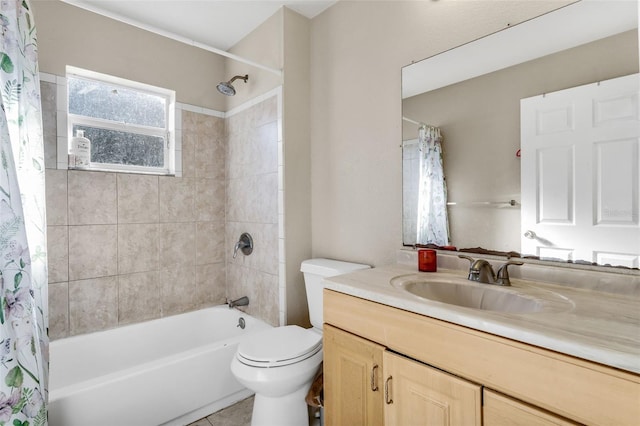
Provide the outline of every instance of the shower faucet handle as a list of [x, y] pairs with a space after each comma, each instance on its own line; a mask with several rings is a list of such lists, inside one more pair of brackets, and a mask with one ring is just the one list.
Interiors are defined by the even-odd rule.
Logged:
[[250, 234], [245, 232], [240, 237], [238, 241], [234, 246], [233, 257], [235, 259], [237, 255], [238, 249], [245, 255], [250, 255], [253, 250], [253, 240]]

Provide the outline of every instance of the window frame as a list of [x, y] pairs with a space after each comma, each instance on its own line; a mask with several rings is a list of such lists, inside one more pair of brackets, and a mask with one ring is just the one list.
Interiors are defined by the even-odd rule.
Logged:
[[[74, 125], [94, 127], [109, 130], [164, 138], [165, 142], [163, 147], [164, 161], [164, 167], [156, 167], [108, 163], [92, 163], [87, 167], [71, 167], [67, 164], [67, 169], [117, 172], [162, 175], [176, 175], [176, 100], [175, 91], [92, 71], [70, 66], [66, 66], [66, 72], [67, 88], [66, 92], [67, 102], [66, 110], [67, 118], [67, 150], [70, 151]], [[164, 98], [166, 102], [165, 113], [165, 128], [157, 128], [149, 126], [126, 123], [74, 114], [69, 111], [69, 78], [93, 81]]]

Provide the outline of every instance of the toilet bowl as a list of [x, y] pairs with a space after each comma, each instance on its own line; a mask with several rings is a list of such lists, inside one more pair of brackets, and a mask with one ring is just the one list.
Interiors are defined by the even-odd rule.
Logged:
[[302, 262], [301, 269], [304, 275], [309, 310], [312, 328], [307, 329], [294, 325], [278, 327], [257, 334], [239, 344], [237, 352], [231, 364], [231, 371], [239, 382], [255, 393], [251, 426], [304, 426], [309, 424], [308, 409], [305, 398], [322, 361], [322, 300], [323, 278], [329, 277], [361, 269], [369, 268], [370, 266], [327, 259], [312, 259]]
[[255, 392], [252, 420], [252, 426], [290, 425], [295, 426], [308, 424], [308, 413], [305, 397], [322, 361], [322, 335], [312, 329], [307, 330], [297, 326], [285, 326], [269, 330], [250, 340], [240, 344], [236, 355], [231, 364], [231, 371], [239, 382]]

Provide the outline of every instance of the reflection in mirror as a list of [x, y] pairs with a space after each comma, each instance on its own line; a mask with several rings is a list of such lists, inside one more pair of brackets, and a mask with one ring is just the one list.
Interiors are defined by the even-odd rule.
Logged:
[[[608, 87], [621, 77], [638, 73], [637, 3], [629, 1], [600, 2], [583, 0], [532, 20], [403, 68], [403, 241], [405, 245], [427, 244], [416, 237], [418, 187], [417, 144], [419, 124], [426, 123], [439, 127], [443, 136], [444, 172], [448, 189], [448, 208], [451, 243], [459, 248], [479, 247], [504, 252], [520, 252], [527, 256], [633, 267], [640, 267], [639, 170], [638, 76], [630, 78], [635, 86], [630, 97], [617, 94], [594, 95], [618, 101], [599, 104], [592, 100], [585, 104], [594, 111], [587, 114], [592, 119], [598, 110], [610, 119], [602, 121], [594, 141], [588, 148], [568, 148], [567, 133], [560, 126], [577, 127], [574, 98], [565, 107], [552, 107], [551, 111], [569, 111], [573, 114], [546, 114], [533, 111], [534, 130], [540, 116], [546, 117], [553, 147], [563, 146], [563, 151], [545, 151], [521, 141], [521, 99], [558, 99], [573, 87]], [[574, 242], [565, 239], [564, 231], [586, 220], [597, 233]], [[588, 163], [591, 175], [582, 175], [581, 167]], [[533, 194], [533, 204], [522, 189]], [[604, 137], [603, 128], [615, 131]], [[582, 185], [587, 181], [596, 183], [588, 187]], [[620, 240], [627, 237], [626, 247]]]

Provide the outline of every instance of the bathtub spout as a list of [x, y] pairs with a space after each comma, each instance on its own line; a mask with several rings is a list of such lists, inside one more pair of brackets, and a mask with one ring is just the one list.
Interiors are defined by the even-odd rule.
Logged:
[[235, 307], [242, 306], [248, 306], [249, 304], [249, 298], [246, 296], [244, 296], [240, 298], [235, 300], [228, 300], [228, 304], [230, 309]]

